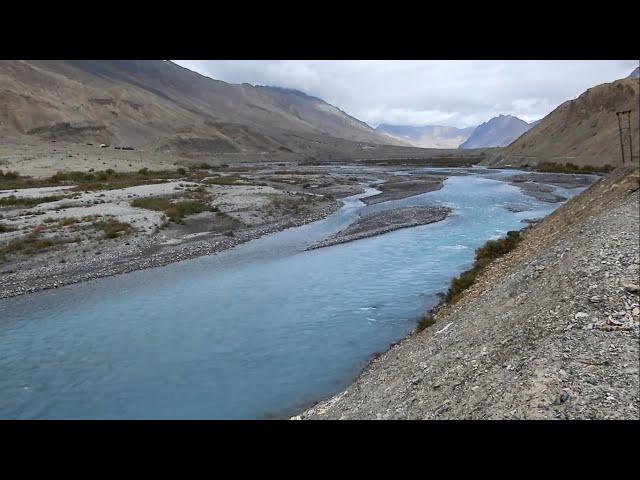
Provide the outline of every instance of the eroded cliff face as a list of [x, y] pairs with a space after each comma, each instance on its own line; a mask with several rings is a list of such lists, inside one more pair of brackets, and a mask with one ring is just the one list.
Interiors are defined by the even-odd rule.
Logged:
[[474, 419], [639, 418], [639, 314], [638, 281], [640, 257], [639, 250], [639, 177], [637, 168], [619, 168], [526, 232], [522, 241], [516, 249], [492, 263], [457, 303], [441, 307], [435, 315], [436, 322], [421, 333], [410, 336], [373, 361], [349, 389], [293, 418], [326, 419]]

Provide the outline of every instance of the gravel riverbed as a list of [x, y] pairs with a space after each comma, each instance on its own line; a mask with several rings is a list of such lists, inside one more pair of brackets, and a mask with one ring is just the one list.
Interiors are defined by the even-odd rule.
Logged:
[[452, 209], [440, 206], [419, 206], [402, 208], [373, 213], [363, 216], [357, 221], [345, 229], [330, 237], [310, 247], [309, 250], [325, 247], [348, 242], [379, 235], [404, 228], [408, 228], [440, 221], [445, 219]]

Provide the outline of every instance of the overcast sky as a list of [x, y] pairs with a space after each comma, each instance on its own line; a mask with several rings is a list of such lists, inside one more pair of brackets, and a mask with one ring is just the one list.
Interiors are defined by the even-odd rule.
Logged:
[[422, 61], [364, 60], [360, 61], [280, 60], [189, 60], [176, 63], [210, 77], [232, 83], [245, 83], [293, 88], [321, 98], [374, 127], [381, 123], [411, 125], [444, 125], [460, 127], [475, 126], [499, 114], [511, 114], [530, 122], [543, 117], [565, 100], [574, 98], [590, 87], [625, 77], [638, 65], [638, 60], [600, 61]]

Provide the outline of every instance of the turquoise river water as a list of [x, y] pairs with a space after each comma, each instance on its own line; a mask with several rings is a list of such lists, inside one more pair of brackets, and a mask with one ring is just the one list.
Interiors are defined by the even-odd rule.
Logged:
[[[453, 277], [472, 264], [475, 249], [489, 239], [526, 226], [522, 219], [542, 217], [560, 205], [540, 202], [507, 183], [473, 174], [449, 177], [441, 190], [365, 208], [357, 198], [374, 193], [373, 189], [345, 200], [345, 205], [337, 213], [320, 222], [266, 236], [220, 254], [0, 301], [0, 418], [127, 419], [282, 418], [347, 387], [372, 356], [413, 331], [418, 317], [434, 305]], [[378, 209], [427, 204], [446, 204], [454, 211], [445, 221], [317, 250], [303, 251], [307, 246], [348, 225], [361, 213]], [[560, 194], [571, 197], [582, 189], [557, 189]], [[491, 173], [504, 176], [520, 173], [506, 170]], [[515, 213], [505, 207], [517, 205], [522, 211]]]

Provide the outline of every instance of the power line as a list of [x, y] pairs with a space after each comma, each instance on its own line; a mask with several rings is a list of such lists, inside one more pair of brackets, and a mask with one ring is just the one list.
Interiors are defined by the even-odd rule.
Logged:
[[632, 136], [631, 131], [631, 110], [616, 112], [616, 114], [618, 121], [622, 161], [623, 165], [625, 162], [625, 157], [626, 145], [628, 145], [629, 157], [629, 161], [633, 162]]

